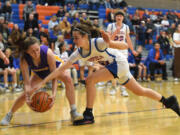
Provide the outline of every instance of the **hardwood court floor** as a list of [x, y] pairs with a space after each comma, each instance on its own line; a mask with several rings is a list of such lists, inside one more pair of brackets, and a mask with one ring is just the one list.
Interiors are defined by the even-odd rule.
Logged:
[[[151, 100], [144, 97], [139, 97], [129, 92], [130, 96], [127, 98], [120, 96], [120, 90], [113, 96], [109, 95], [109, 85], [104, 87], [98, 87], [96, 100], [94, 108], [95, 119], [95, 123], [91, 125], [79, 126], [72, 126], [70, 119], [69, 108], [67, 100], [65, 97], [65, 90], [58, 90], [57, 97], [55, 103], [52, 109], [45, 113], [36, 113], [32, 111], [25, 105], [15, 114], [12, 121], [10, 126], [0, 126], [0, 135], [180, 135], [180, 118], [173, 112], [171, 110], [163, 109], [161, 104], [157, 102]], [[156, 90], [161, 93], [166, 97], [173, 94], [177, 95], [179, 102], [180, 100], [180, 82], [162, 81], [164, 82], [155, 82], [141, 83], [143, 86], [150, 87]], [[21, 93], [7, 93], [0, 95], [0, 119], [2, 118], [12, 105], [14, 101], [19, 95]], [[86, 104], [85, 87], [80, 87], [76, 89], [76, 95], [78, 111], [83, 112]]]

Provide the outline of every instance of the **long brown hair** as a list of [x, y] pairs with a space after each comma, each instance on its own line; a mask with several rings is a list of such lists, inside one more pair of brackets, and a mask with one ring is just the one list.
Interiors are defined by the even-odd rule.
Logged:
[[11, 41], [14, 52], [13, 50], [13, 56], [16, 57], [23, 56], [26, 51], [27, 51], [30, 46], [36, 43], [40, 44], [38, 39], [34, 37], [26, 37], [26, 34], [24, 33], [22, 33], [18, 31], [13, 31], [11, 35], [10, 36]]
[[80, 34], [84, 36], [86, 33], [89, 37], [90, 38], [96, 38], [101, 36], [99, 29], [92, 24], [89, 20], [85, 20], [81, 18], [80, 19], [80, 23], [77, 23], [74, 27], [73, 31], [79, 31], [80, 33]]

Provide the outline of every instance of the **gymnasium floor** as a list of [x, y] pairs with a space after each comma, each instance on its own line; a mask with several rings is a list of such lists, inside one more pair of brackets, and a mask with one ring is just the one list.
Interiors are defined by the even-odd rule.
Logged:
[[[175, 113], [170, 110], [162, 109], [162, 105], [159, 103], [143, 97], [138, 97], [133, 94], [129, 92], [130, 96], [128, 98], [122, 97], [119, 89], [116, 94], [112, 96], [109, 93], [109, 86], [102, 87], [97, 87], [97, 95], [95, 104], [94, 109], [95, 119], [95, 123], [91, 125], [79, 126], [72, 126], [70, 119], [69, 108], [67, 100], [65, 97], [65, 90], [58, 90], [57, 97], [54, 105], [52, 109], [45, 113], [36, 113], [32, 111], [25, 105], [15, 114], [12, 121], [10, 126], [0, 126], [0, 135], [57, 135], [55, 134], [62, 135], [180, 135], [180, 119]], [[166, 81], [160, 82], [147, 82], [141, 83], [143, 86], [150, 87], [156, 90], [161, 93], [166, 97], [173, 94], [177, 95], [179, 102], [180, 100], [180, 82]], [[0, 119], [2, 118], [12, 105], [14, 101], [20, 93], [8, 93], [0, 95]], [[79, 86], [76, 90], [77, 107], [80, 112], [83, 112], [86, 104], [86, 95], [85, 88]]]

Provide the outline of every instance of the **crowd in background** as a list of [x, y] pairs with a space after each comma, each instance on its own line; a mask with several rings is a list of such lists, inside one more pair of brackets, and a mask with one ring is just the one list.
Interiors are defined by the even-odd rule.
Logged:
[[[35, 1], [25, 0], [13, 0], [9, 1], [5, 1], [1, 4], [0, 13], [0, 49], [4, 51], [10, 62], [7, 66], [0, 59], [0, 74], [3, 74], [4, 86], [7, 92], [9, 90], [8, 79], [8, 74], [12, 75], [12, 86], [16, 89], [20, 87], [19, 78], [20, 74], [19, 59], [14, 57], [11, 53], [13, 49], [9, 36], [12, 31], [16, 31], [25, 32], [27, 37], [32, 36], [37, 37], [40, 41], [42, 45], [46, 45], [50, 48], [65, 61], [69, 58], [68, 57], [76, 48], [72, 41], [71, 34], [72, 29], [74, 24], [80, 22], [80, 17], [86, 20], [90, 19], [86, 12], [78, 13], [79, 5], [84, 3], [88, 4], [87, 11], [95, 9], [93, 8], [94, 4], [97, 10], [102, 3], [106, 9], [110, 9], [106, 17], [103, 21], [103, 25], [99, 25], [99, 20], [97, 19], [91, 20], [95, 27], [100, 28], [106, 29], [107, 24], [114, 22], [114, 13], [117, 9], [121, 9], [125, 12], [124, 23], [128, 25], [130, 29], [130, 33], [135, 47], [137, 51], [137, 55], [135, 57], [129, 50], [129, 56], [128, 60], [129, 62], [130, 68], [135, 78], [140, 81], [145, 80], [145, 81], [150, 80], [154, 81], [156, 79], [155, 74], [162, 74], [162, 80], [168, 80], [166, 61], [167, 56], [173, 56], [173, 48], [175, 37], [173, 38], [174, 33], [180, 33], [180, 22], [179, 18], [176, 13], [170, 10], [165, 15], [161, 12], [155, 12], [153, 11], [149, 12], [146, 8], [143, 15], [139, 13], [144, 9], [138, 8], [133, 15], [128, 14], [128, 5], [125, 0], [108, 0], [104, 1], [94, 0], [52, 0], [39, 0]], [[50, 18], [48, 25], [48, 29], [42, 27], [38, 22], [38, 15], [35, 8], [35, 4], [41, 4], [47, 6], [56, 4], [59, 3], [60, 7], [59, 11], [54, 15]], [[26, 3], [23, 12], [24, 28], [19, 28], [18, 24], [14, 24], [12, 30], [8, 26], [9, 23], [13, 23], [12, 18], [13, 13], [12, 10], [11, 3]], [[96, 64], [91, 64], [83, 65], [79, 64], [80, 66], [80, 82], [84, 84], [84, 67], [88, 66], [92, 73], [96, 68]], [[74, 79], [74, 84], [78, 86], [78, 77], [77, 70], [79, 70], [77, 66], [71, 69]], [[144, 57], [144, 52], [146, 45], [151, 45], [152, 47]], [[53, 39], [53, 36], [58, 37]], [[173, 70], [173, 63], [172, 68]]]

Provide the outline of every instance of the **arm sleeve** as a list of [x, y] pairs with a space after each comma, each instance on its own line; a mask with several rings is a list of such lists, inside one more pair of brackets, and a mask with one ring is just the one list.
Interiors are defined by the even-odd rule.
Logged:
[[[110, 46], [102, 39], [104, 38], [97, 38], [96, 41], [96, 45], [98, 50], [103, 51]], [[95, 40], [94, 41], [95, 43]]]
[[74, 63], [78, 60], [82, 58], [78, 51], [78, 49], [75, 50], [77, 51], [74, 51], [71, 55], [68, 60], [69, 61], [73, 63]]

